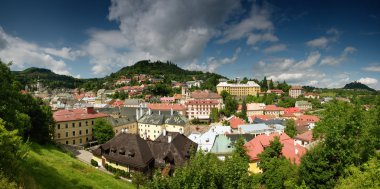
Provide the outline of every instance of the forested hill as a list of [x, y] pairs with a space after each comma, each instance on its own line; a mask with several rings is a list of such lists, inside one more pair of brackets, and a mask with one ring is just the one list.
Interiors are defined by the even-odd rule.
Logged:
[[200, 80], [206, 80], [211, 77], [216, 77], [217, 79], [222, 78], [226, 78], [218, 74], [208, 72], [196, 71], [191, 71], [183, 69], [174, 64], [170, 62], [166, 62], [166, 63], [158, 61], [156, 62], [151, 62], [148, 60], [142, 60], [131, 66], [124, 67], [116, 73], [112, 73], [107, 79], [116, 79], [124, 75], [143, 74], [147, 74], [159, 78], [163, 76], [167, 80], [183, 81], [187, 81], [195, 79]]
[[72, 77], [73, 76], [61, 75], [57, 74], [48, 69], [38, 68], [33, 67], [20, 71], [12, 71], [12, 72], [15, 77], [15, 78], [22, 86], [35, 84], [36, 83], [38, 78], [40, 79], [41, 83], [42, 83], [50, 88], [75, 88], [78, 86], [82, 85], [85, 81], [85, 80]]
[[122, 76], [131, 76], [134, 74], [147, 74], [159, 78], [163, 78], [166, 83], [170, 83], [172, 80], [181, 82], [193, 80], [193, 79], [205, 81], [206, 88], [211, 88], [215, 86], [220, 78], [226, 78], [218, 74], [199, 71], [191, 71], [183, 69], [172, 63], [168, 62], [167, 63], [161, 62], [151, 62], [147, 60], [137, 62], [135, 65], [125, 67], [116, 72], [109, 75], [103, 78], [85, 79], [78, 79], [71, 76], [61, 75], [55, 73], [50, 70], [41, 68], [29, 68], [23, 71], [13, 71], [16, 80], [19, 81], [22, 86], [36, 84], [38, 77], [42, 83], [52, 89], [57, 88], [86, 88], [87, 90], [103, 88], [102, 84], [106, 82], [111, 83], [117, 80]]
[[359, 82], [352, 82], [347, 84], [346, 84], [343, 89], [347, 89], [362, 90], [366, 90], [375, 92], [377, 91], [371, 88], [366, 85]]

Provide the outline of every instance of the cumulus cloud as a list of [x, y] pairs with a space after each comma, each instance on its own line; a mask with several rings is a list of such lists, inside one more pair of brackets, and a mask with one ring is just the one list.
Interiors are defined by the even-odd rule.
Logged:
[[234, 40], [242, 39], [243, 38], [247, 38], [246, 43], [250, 45], [254, 45], [259, 42], [274, 42], [278, 41], [278, 37], [274, 35], [274, 27], [272, 21], [270, 20], [271, 12], [268, 4], [264, 4], [263, 6], [259, 6], [255, 4], [253, 4], [251, 11], [249, 16], [238, 23], [230, 25], [223, 33], [222, 37], [219, 41], [219, 43], [225, 43]]
[[341, 34], [341, 32], [335, 28], [330, 28], [330, 29], [326, 31], [326, 36], [322, 36], [311, 40], [306, 42], [306, 45], [313, 48], [319, 48], [324, 49], [328, 48], [328, 47], [331, 43], [336, 42], [339, 38]]
[[[13, 36], [8, 34], [0, 27], [0, 57], [4, 62], [8, 62], [13, 61], [12, 68], [17, 69], [22, 69], [33, 66], [38, 67], [42, 67], [50, 69], [56, 73], [61, 74], [70, 75], [69, 70], [66, 64], [63, 60], [52, 57], [50, 54], [54, 52], [56, 53], [61, 50], [49, 48], [51, 53], [46, 53], [46, 48], [41, 47], [36, 44], [28, 42], [18, 37]], [[72, 50], [68, 48], [69, 49], [63, 50], [68, 53]]]
[[362, 78], [361, 78], [357, 81], [363, 84], [370, 85], [374, 85], [378, 83], [378, 80], [374, 78], [366, 77]]
[[279, 52], [283, 51], [287, 49], [287, 46], [284, 44], [277, 44], [275, 45], [274, 45], [264, 49], [265, 54], [266, 53], [270, 53]]
[[44, 49], [45, 53], [56, 56], [62, 58], [70, 60], [74, 60], [78, 57], [80, 56], [84, 56], [84, 53], [82, 51], [78, 50], [71, 50], [73, 49], [66, 47], [64, 47], [60, 49], [48, 48], [46, 48]]
[[325, 58], [321, 60], [321, 65], [329, 65], [333, 66], [338, 65], [345, 61], [346, 60], [348, 55], [353, 53], [357, 51], [357, 49], [349, 46], [344, 49], [340, 56], [336, 57], [331, 56], [325, 57]]
[[241, 49], [242, 48], [237, 48], [235, 51], [235, 52], [232, 57], [228, 58], [228, 57], [220, 59], [213, 57], [208, 57], [206, 62], [201, 64], [200, 64], [196, 61], [194, 61], [190, 64], [186, 66], [186, 69], [193, 70], [203, 71], [214, 72], [221, 66], [227, 64], [231, 64], [235, 63], [238, 58], [239, 53], [240, 55]]
[[111, 31], [90, 31], [90, 39], [83, 48], [90, 56], [90, 63], [94, 65], [92, 69], [93, 73], [103, 75], [108, 73], [114, 67], [130, 65], [141, 59], [160, 60], [164, 61], [169, 60], [181, 64], [192, 62], [201, 54], [204, 48], [212, 37], [216, 36], [220, 32], [216, 29], [222, 25], [232, 10], [239, 7], [239, 2], [233, 0], [217, 1], [193, 0], [195, 1], [177, 0], [162, 1], [146, 0], [142, 1], [136, 0], [112, 0], [108, 16], [109, 20], [119, 22], [119, 30]]

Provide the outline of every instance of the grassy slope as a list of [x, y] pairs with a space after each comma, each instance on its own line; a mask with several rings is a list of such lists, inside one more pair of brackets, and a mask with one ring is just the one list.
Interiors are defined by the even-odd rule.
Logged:
[[43, 147], [36, 144], [32, 144], [31, 149], [24, 163], [25, 173], [24, 172], [27, 188], [43, 188], [50, 189], [52, 188], [56, 189], [63, 188], [61, 189], [76, 188], [97, 188], [101, 189], [110, 188], [135, 188], [132, 184], [124, 181], [115, 179], [114, 177], [98, 170], [73, 158], [57, 149], [55, 146], [45, 146]]

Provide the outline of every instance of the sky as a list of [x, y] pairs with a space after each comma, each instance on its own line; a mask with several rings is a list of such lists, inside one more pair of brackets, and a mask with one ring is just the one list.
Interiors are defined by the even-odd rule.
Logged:
[[264, 76], [275, 81], [284, 81], [294, 84], [333, 88], [342, 87], [349, 82], [358, 81], [380, 90], [380, 1], [374, 0], [351, 1], [331, 0], [321, 1], [273, 0], [261, 1], [247, 0], [243, 1], [229, 0], [108, 0], [37, 0], [33, 1], [15, 0], [0, 0], [0, 59], [4, 62], [12, 61], [11, 70], [21, 70], [31, 67], [47, 68], [59, 74], [70, 75], [79, 78], [87, 78], [102, 77], [141, 60], [153, 60], [170, 61], [185, 69], [214, 72], [231, 78], [240, 77], [256, 78], [261, 80]]

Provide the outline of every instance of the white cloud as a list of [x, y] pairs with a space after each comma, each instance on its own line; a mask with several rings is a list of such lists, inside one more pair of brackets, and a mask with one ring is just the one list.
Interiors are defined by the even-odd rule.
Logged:
[[319, 52], [312, 52], [307, 58], [307, 59], [299, 61], [296, 65], [295, 63], [295, 67], [299, 68], [297, 69], [302, 69], [309, 68], [316, 64], [319, 60], [321, 56]]
[[357, 81], [363, 84], [370, 85], [374, 85], [378, 83], [378, 80], [374, 78], [366, 77], [365, 78], [361, 78]]
[[342, 62], [346, 60], [348, 55], [353, 53], [357, 51], [357, 49], [349, 46], [350, 47], [346, 47], [339, 57], [335, 57], [329, 56], [321, 60], [321, 65], [329, 65], [333, 66], [341, 64]]
[[217, 1], [193, 0], [195, 1], [177, 0], [160, 1], [150, 0], [139, 1], [131, 0], [112, 0], [108, 17], [111, 21], [116, 21], [120, 23], [119, 30], [111, 31], [94, 31], [90, 32], [90, 39], [83, 48], [90, 56], [90, 62], [93, 66], [92, 71], [98, 75], [106, 75], [112, 68], [130, 65], [139, 60], [145, 59], [166, 61], [169, 60], [181, 64], [185, 64], [194, 61], [202, 52], [204, 48], [212, 37], [216, 36], [220, 32], [216, 29], [221, 26], [232, 11], [239, 7], [239, 2], [233, 0]]
[[363, 67], [362, 69], [366, 71], [375, 72], [380, 72], [380, 66], [376, 65], [372, 65], [372, 66]]
[[[3, 45], [0, 49], [0, 57], [3, 62], [7, 62], [11, 61], [13, 62], [12, 67], [14, 69], [24, 69], [32, 66], [37, 67], [41, 67], [50, 69], [56, 73], [61, 74], [70, 75], [69, 70], [66, 64], [63, 60], [57, 59], [51, 56], [50, 53], [46, 53], [46, 48], [40, 47], [36, 44], [28, 42], [22, 39], [8, 34], [0, 27], [0, 43]], [[60, 50], [50, 48], [50, 52], [59, 52]]]
[[215, 72], [217, 68], [218, 68], [222, 65], [228, 64], [232, 64], [236, 62], [241, 51], [241, 48], [237, 48], [235, 51], [235, 52], [232, 57], [228, 58], [228, 57], [221, 59], [220, 59], [213, 57], [208, 57], [206, 62], [201, 64], [197, 63], [197, 61], [194, 61], [190, 64], [186, 66], [186, 69], [193, 70], [206, 71], [211, 72]]
[[338, 41], [339, 38], [341, 34], [341, 31], [340, 31], [335, 28], [331, 28], [326, 31], [327, 36], [322, 36], [314, 39], [307, 42], [306, 41], [306, 45], [313, 48], [317, 48], [326, 49], [330, 44], [335, 42]]
[[318, 38], [311, 40], [306, 43], [308, 46], [313, 47], [326, 48], [329, 42], [329, 40], [325, 37], [322, 37]]
[[264, 49], [265, 54], [266, 53], [270, 53], [279, 52], [283, 51], [287, 49], [287, 46], [284, 44], [277, 44], [275, 45], [274, 45]]
[[60, 49], [49, 48], [45, 48], [44, 51], [45, 53], [56, 56], [62, 58], [70, 60], [74, 60], [78, 57], [80, 56], [84, 56], [84, 53], [82, 51], [78, 50], [71, 50], [73, 49], [66, 47], [64, 47]]

